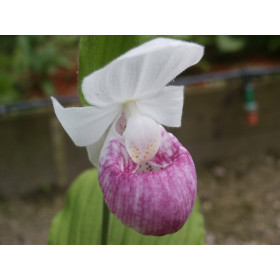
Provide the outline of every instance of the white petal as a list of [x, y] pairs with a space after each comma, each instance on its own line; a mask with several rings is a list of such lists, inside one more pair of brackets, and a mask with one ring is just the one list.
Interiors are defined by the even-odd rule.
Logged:
[[52, 97], [53, 106], [57, 117], [60, 122], [65, 130], [77, 146], [87, 146], [92, 144], [98, 141], [102, 136], [106, 130], [116, 117], [120, 113], [121, 107], [117, 105], [105, 108], [100, 108], [92, 106], [82, 107], [63, 108], [56, 99]]
[[103, 106], [113, 103], [125, 102], [129, 99], [135, 99], [158, 91], [162, 88], [179, 74], [187, 68], [197, 63], [201, 58], [203, 54], [203, 47], [197, 44], [183, 41], [165, 38], [157, 38], [131, 50], [118, 58], [103, 68], [91, 74], [84, 79], [82, 85], [82, 90], [86, 100], [91, 104]]
[[86, 147], [87, 149], [88, 156], [91, 163], [96, 167], [98, 167], [99, 160], [100, 154], [101, 151], [106, 138], [108, 134], [108, 130], [110, 129], [107, 129], [105, 133], [103, 135], [98, 141], [93, 144], [90, 145]]
[[181, 122], [183, 105], [184, 97], [184, 86], [169, 86], [164, 88], [156, 94], [148, 96], [137, 101], [137, 107], [140, 113], [144, 115], [147, 115], [151, 117], [161, 124], [172, 127], [181, 127]]
[[138, 164], [142, 162], [146, 162], [153, 158], [159, 149], [161, 137], [160, 133], [161, 133], [160, 125], [155, 122], [154, 120], [149, 117], [145, 116], [141, 116], [135, 117], [128, 118], [126, 128], [123, 134], [125, 138], [125, 145], [129, 155], [134, 162]]
[[117, 117], [113, 124], [108, 128], [100, 139], [95, 143], [91, 145], [87, 146], [87, 150], [89, 159], [92, 164], [96, 167], [98, 167], [99, 160], [101, 151], [105, 143], [106, 137], [108, 142], [109, 141], [115, 139], [121, 139], [121, 135], [122, 136], [127, 124], [126, 118], [124, 113], [121, 114], [121, 115]]

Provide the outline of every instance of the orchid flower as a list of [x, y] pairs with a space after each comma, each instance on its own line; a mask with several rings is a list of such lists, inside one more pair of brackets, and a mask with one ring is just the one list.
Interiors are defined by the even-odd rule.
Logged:
[[184, 225], [192, 210], [195, 201], [197, 181], [195, 167], [190, 154], [173, 135], [167, 132], [162, 125], [173, 127], [180, 127], [182, 114], [184, 91], [182, 86], [165, 86], [179, 74], [187, 68], [197, 63], [203, 55], [203, 47], [197, 44], [166, 38], [157, 38], [135, 48], [122, 55], [101, 69], [92, 73], [82, 81], [82, 91], [87, 102], [93, 106], [70, 108], [63, 108], [56, 99], [52, 98], [54, 109], [57, 117], [66, 131], [77, 146], [85, 146], [91, 163], [99, 168], [98, 177], [105, 201], [112, 213], [126, 225], [143, 234], [159, 236], [176, 232]]

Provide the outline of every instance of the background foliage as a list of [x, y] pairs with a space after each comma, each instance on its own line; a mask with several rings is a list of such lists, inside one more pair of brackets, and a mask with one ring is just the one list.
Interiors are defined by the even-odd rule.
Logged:
[[0, 103], [11, 103], [11, 102], [26, 98], [30, 92], [35, 91], [40, 92], [48, 96], [56, 94], [50, 77], [55, 74], [58, 68], [70, 68], [74, 58], [76, 57], [75, 52], [78, 52], [78, 36], [43, 36], [0, 36]]
[[[21, 99], [25, 99], [29, 97], [29, 93], [33, 91], [39, 91], [46, 95], [51, 95], [55, 94], [53, 84], [50, 77], [55, 74], [57, 69], [62, 67], [67, 68], [71, 68], [73, 61], [77, 59], [79, 44], [79, 36], [0, 36], [0, 103], [10, 103]], [[238, 36], [224, 35], [220, 36], [188, 35], [172, 35], [174, 38], [196, 42], [205, 46], [207, 50], [203, 60], [199, 63], [200, 71], [206, 71], [210, 69], [212, 64], [223, 63], [231, 63], [239, 60], [257, 57], [274, 60], [280, 57], [280, 36]], [[112, 49], [112, 53], [107, 52], [104, 56], [97, 58], [93, 53], [92, 55], [95, 60], [96, 69], [101, 67], [112, 59], [122, 43], [118, 40], [118, 36], [105, 36], [107, 41], [103, 40], [101, 44], [112, 44], [116, 46], [116, 50]], [[150, 36], [134, 36], [134, 40], [139, 40], [139, 44], [157, 36]], [[92, 36], [93, 44], [100, 44]], [[81, 55], [80, 60], [86, 59]], [[82, 45], [84, 38], [81, 42]]]

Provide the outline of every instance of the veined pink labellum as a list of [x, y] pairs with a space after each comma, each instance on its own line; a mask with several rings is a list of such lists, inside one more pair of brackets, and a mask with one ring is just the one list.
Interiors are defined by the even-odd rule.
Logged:
[[172, 134], [168, 133], [162, 128], [161, 137], [162, 135], [161, 145], [157, 154], [151, 161], [143, 163], [139, 165], [133, 162], [129, 156], [126, 149], [122, 137], [110, 139], [107, 143], [102, 152], [99, 164], [99, 180], [105, 201], [112, 212], [126, 225], [134, 229], [142, 234], [159, 236], [174, 233], [181, 229], [190, 215], [195, 201], [197, 185], [196, 173], [194, 164], [190, 154], [179, 142]]

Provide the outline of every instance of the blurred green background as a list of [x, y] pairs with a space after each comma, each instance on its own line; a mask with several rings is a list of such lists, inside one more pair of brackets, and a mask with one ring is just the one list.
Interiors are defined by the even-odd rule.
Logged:
[[[77, 69], [78, 52], [79, 36], [25, 36], [0, 36], [0, 104], [6, 104], [35, 97], [41, 97], [59, 94], [56, 90], [55, 85], [55, 81], [59, 70], [63, 69], [69, 71]], [[204, 45], [206, 49], [204, 57], [198, 67], [192, 69], [192, 72], [199, 73], [235, 66], [240, 66], [240, 63], [254, 64], [259, 63], [275, 64], [280, 58], [279, 54], [280, 44], [280, 36], [234, 36], [224, 35], [220, 36], [184, 35], [168, 36], [179, 39], [191, 41]], [[144, 40], [156, 37], [154, 36], [144, 36]]]
[[77, 63], [79, 36], [0, 36], [0, 103], [5, 104], [38, 96], [50, 96], [56, 93], [53, 79], [59, 69], [73, 69]]

